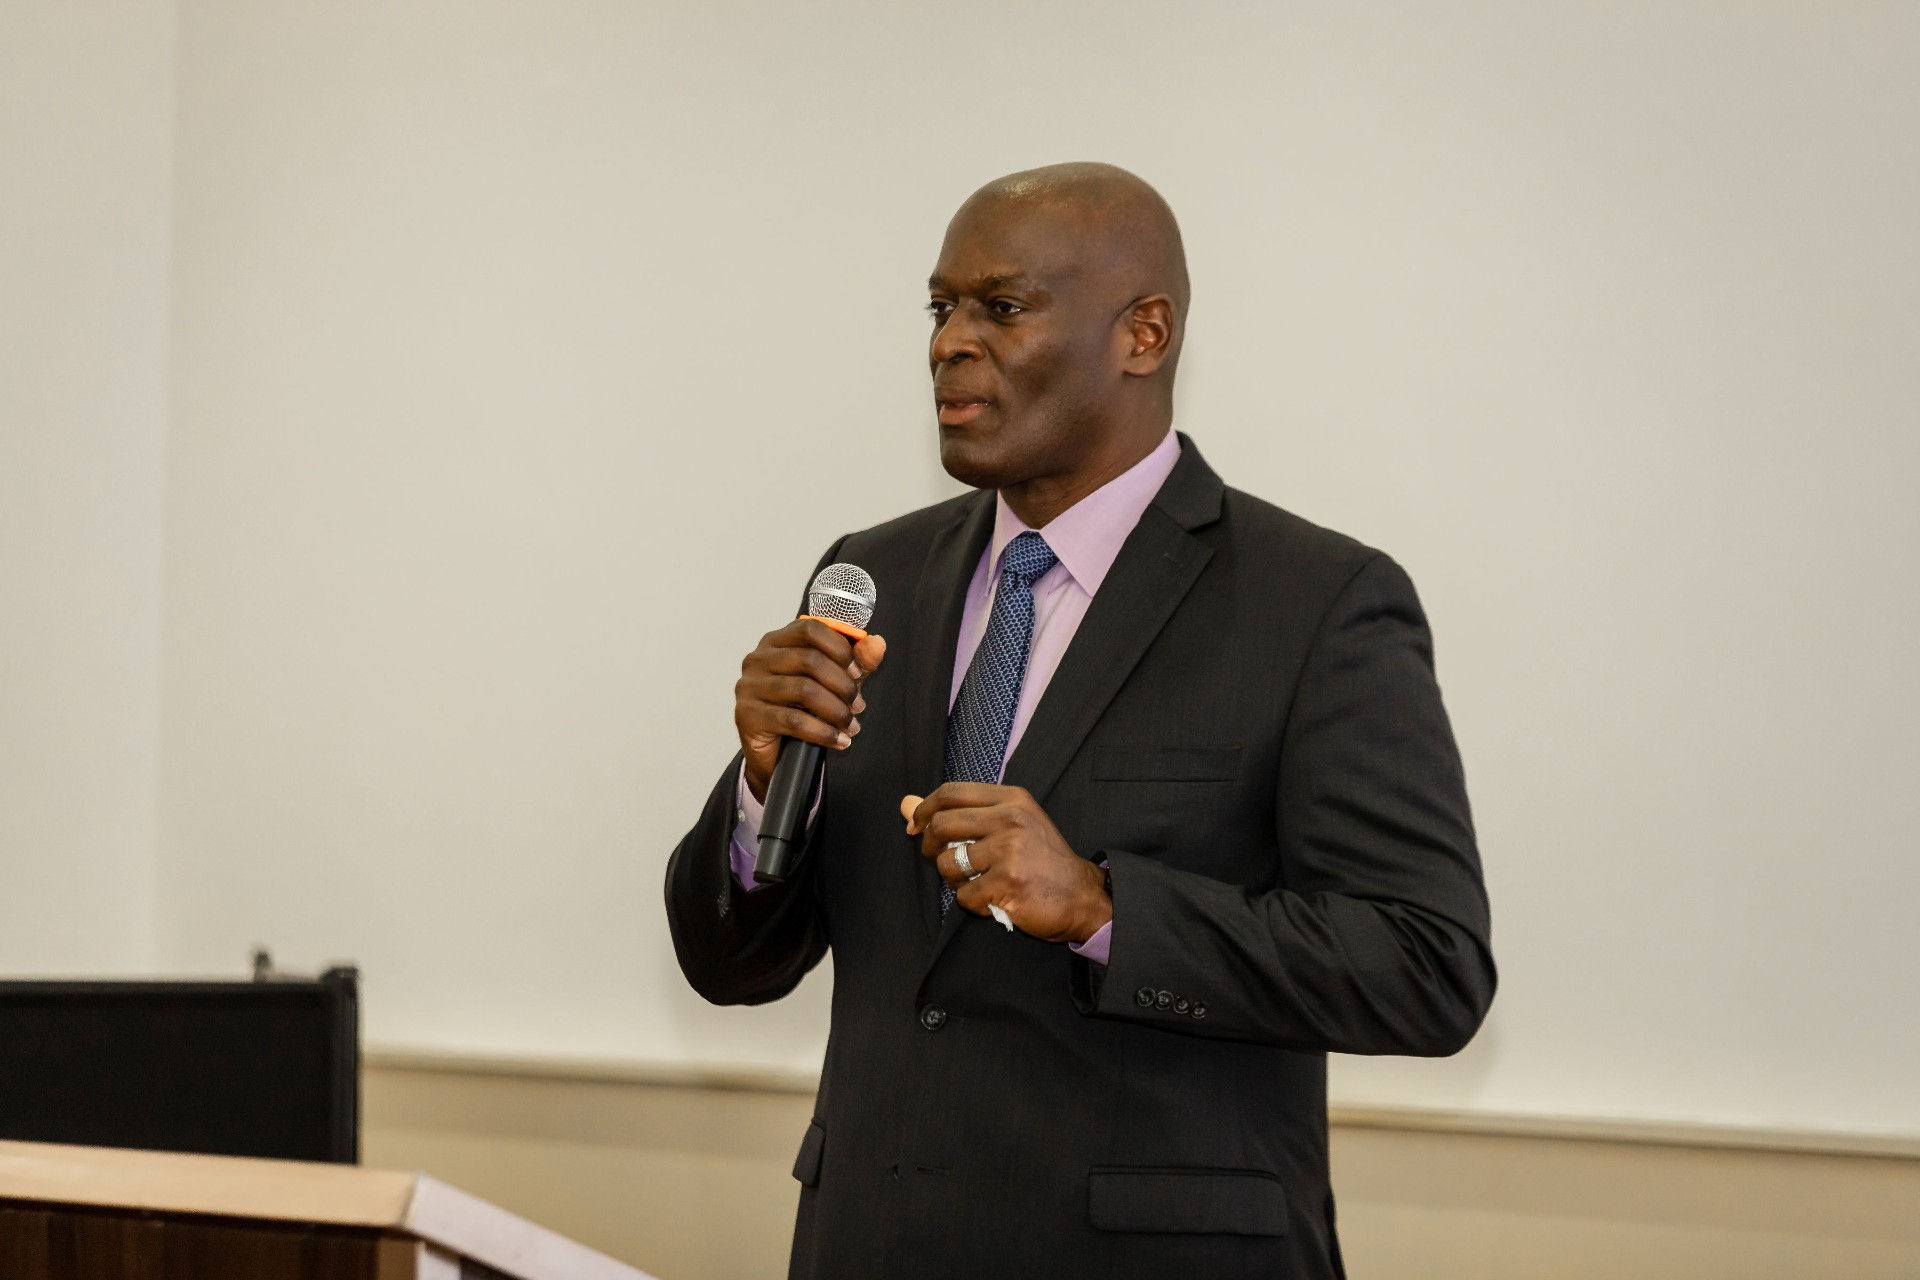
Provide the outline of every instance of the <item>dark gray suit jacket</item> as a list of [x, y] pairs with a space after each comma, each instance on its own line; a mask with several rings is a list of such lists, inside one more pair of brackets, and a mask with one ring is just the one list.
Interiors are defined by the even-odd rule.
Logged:
[[1182, 458], [1120, 552], [1007, 765], [1004, 782], [1030, 789], [1079, 855], [1110, 861], [1115, 924], [1108, 968], [961, 911], [940, 919], [936, 873], [902, 829], [899, 798], [937, 786], [963, 594], [993, 527], [994, 495], [978, 491], [840, 540], [825, 557], [865, 566], [879, 587], [874, 629], [889, 639], [889, 658], [867, 683], [861, 738], [832, 759], [802, 872], [784, 886], [745, 894], [728, 864], [737, 762], [726, 770], [667, 868], [667, 908], [680, 964], [694, 988], [715, 1003], [759, 1003], [786, 995], [831, 946], [835, 957], [831, 1036], [814, 1116], [794, 1170], [803, 1185], [790, 1269], [795, 1277], [1324, 1277], [1341, 1275], [1327, 1162], [1326, 1053], [1445, 1055], [1459, 1050], [1477, 1029], [1495, 990], [1487, 907], [1458, 757], [1433, 673], [1429, 633], [1410, 580], [1390, 558], [1223, 485], [1184, 436]]

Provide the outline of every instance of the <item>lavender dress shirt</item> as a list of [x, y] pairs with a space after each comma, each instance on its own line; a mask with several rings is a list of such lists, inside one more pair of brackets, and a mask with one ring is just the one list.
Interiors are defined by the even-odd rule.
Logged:
[[[1033, 583], [1035, 619], [1026, 672], [1002, 763], [1013, 754], [1038, 704], [1096, 594], [1126, 540], [1176, 464], [1181, 450], [1176, 435], [1171, 429], [1157, 447], [1132, 468], [1069, 508], [1040, 531], [1060, 562]], [[1003, 550], [1017, 536], [1030, 528], [998, 497], [994, 531], [969, 584], [958, 638], [949, 699], [950, 711], [973, 656], [986, 630]], [[752, 874], [763, 808], [746, 786], [743, 767], [737, 783], [737, 820], [728, 853], [736, 879], [748, 892], [759, 888]], [[1094, 962], [1105, 964], [1111, 954], [1111, 921], [1083, 943], [1068, 945]]]

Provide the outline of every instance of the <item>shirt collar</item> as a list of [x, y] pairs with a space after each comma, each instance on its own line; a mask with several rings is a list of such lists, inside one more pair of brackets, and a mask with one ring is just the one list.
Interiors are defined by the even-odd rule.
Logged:
[[[1179, 439], [1172, 429], [1145, 458], [1062, 513], [1040, 531], [1059, 560], [1080, 588], [1090, 596], [1097, 592], [1127, 538], [1177, 463], [1180, 453]], [[996, 495], [996, 519], [990, 546], [992, 573], [997, 579], [1005, 548], [1015, 537], [1031, 528], [1012, 511], [1003, 496]]]

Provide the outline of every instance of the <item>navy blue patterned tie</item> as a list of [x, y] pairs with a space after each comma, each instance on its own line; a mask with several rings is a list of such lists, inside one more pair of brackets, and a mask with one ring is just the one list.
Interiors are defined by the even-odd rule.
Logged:
[[[944, 757], [944, 780], [997, 783], [1001, 775], [1006, 749], [1025, 675], [1034, 625], [1033, 583], [1059, 561], [1040, 533], [1027, 530], [1013, 539], [1003, 553], [1001, 574], [987, 626], [972, 659], [949, 718]], [[941, 881], [941, 912], [944, 917], [955, 899], [950, 885]]]

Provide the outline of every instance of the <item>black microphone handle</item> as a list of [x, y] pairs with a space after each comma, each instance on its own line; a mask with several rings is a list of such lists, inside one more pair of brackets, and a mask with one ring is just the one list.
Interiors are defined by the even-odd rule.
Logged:
[[756, 883], [781, 883], [793, 873], [799, 861], [807, 814], [821, 768], [823, 748], [815, 743], [784, 738], [767, 791], [754, 871]]

